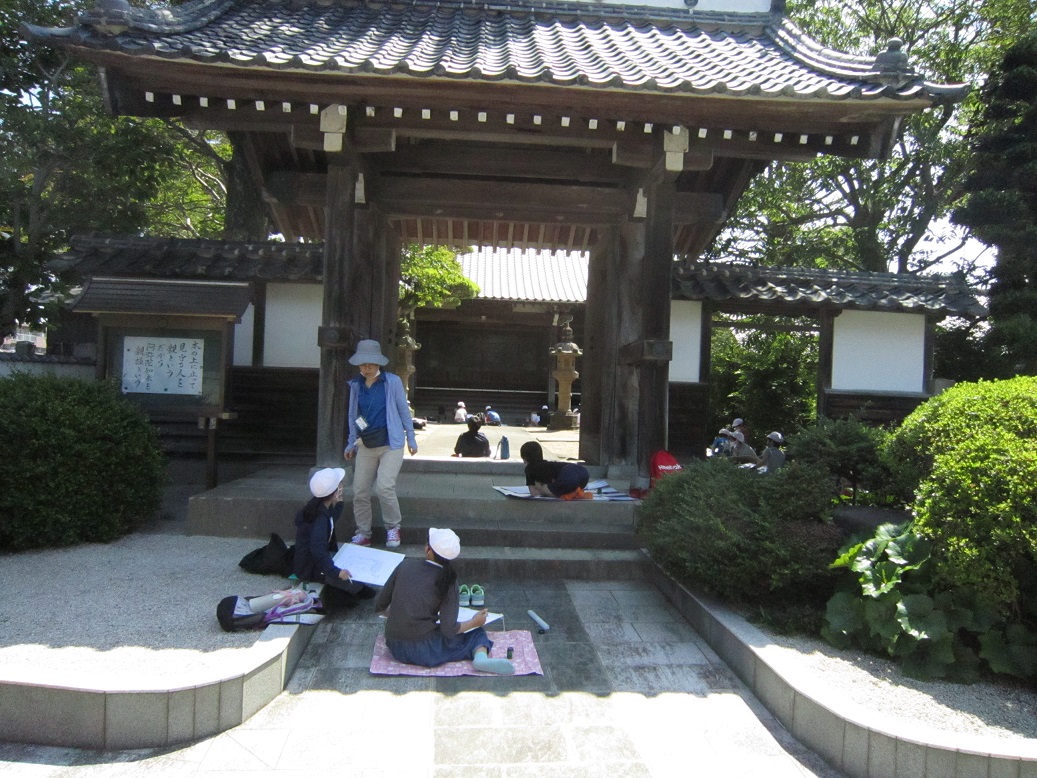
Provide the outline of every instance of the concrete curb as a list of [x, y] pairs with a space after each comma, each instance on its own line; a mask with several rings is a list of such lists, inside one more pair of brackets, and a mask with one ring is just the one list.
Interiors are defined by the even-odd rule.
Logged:
[[8, 679], [0, 680], [0, 740], [47, 745], [104, 750], [117, 750], [162, 747], [189, 742], [231, 729], [251, 717], [283, 691], [312, 636], [314, 626], [269, 625], [244, 661], [230, 674], [204, 679], [192, 678], [187, 686], [164, 680], [160, 688], [104, 688], [38, 683]]
[[824, 686], [795, 666], [761, 631], [719, 603], [688, 591], [653, 562], [646, 566], [646, 578], [667, 597], [709, 645], [783, 725], [803, 744], [817, 753], [836, 768], [855, 778], [950, 778], [1037, 778], [1037, 741], [1018, 741], [943, 732], [920, 726], [899, 726], [894, 731], [881, 715], [838, 697], [838, 691]]

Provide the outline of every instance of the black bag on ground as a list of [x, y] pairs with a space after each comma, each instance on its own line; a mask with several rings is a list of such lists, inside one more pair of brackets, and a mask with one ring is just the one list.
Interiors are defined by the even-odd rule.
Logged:
[[243, 557], [239, 563], [241, 568], [250, 573], [267, 575], [274, 574], [288, 577], [293, 573], [294, 559], [294, 546], [289, 547], [277, 533], [271, 533], [270, 540], [267, 544], [250, 552]]

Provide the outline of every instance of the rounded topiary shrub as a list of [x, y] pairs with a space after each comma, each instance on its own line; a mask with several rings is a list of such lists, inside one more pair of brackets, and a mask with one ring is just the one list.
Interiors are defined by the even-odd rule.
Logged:
[[832, 504], [826, 472], [793, 463], [774, 473], [762, 474], [736, 466], [724, 459], [693, 463], [682, 472], [660, 480], [647, 497], [638, 514], [638, 528], [654, 559], [668, 572], [687, 586], [737, 604], [780, 608], [808, 604], [822, 605], [833, 591], [835, 576], [827, 567], [835, 559], [844, 538], [827, 520]]
[[938, 582], [950, 587], [963, 587], [977, 594], [981, 602], [1007, 616], [1017, 613], [1024, 599], [1029, 603], [1037, 592], [1033, 583], [1037, 568], [1037, 456], [1033, 439], [1027, 445], [1018, 439], [1008, 444], [1002, 431], [984, 429], [964, 440], [958, 446], [935, 456], [929, 475], [921, 483], [916, 504], [915, 531], [933, 541], [933, 560]]
[[0, 549], [15, 550], [89, 542], [108, 542], [129, 532], [141, 521], [153, 515], [160, 505], [166, 467], [156, 434], [143, 414], [107, 383], [18, 374], [0, 380], [0, 459], [7, 470], [4, 489], [0, 490]]
[[952, 450], [985, 430], [994, 431], [1003, 437], [1003, 446], [1010, 447], [1033, 445], [1037, 437], [1037, 377], [1023, 376], [1007, 380], [960, 383], [921, 405], [907, 417], [888, 442], [891, 459], [900, 463], [907, 487], [912, 491], [931, 473], [935, 458]]
[[916, 487], [916, 531], [933, 542], [932, 560], [940, 585], [967, 589], [1007, 616], [1025, 609], [1025, 601], [1034, 595], [1035, 564], [1037, 560], [1037, 503], [1034, 498], [1037, 481], [1037, 377], [1018, 377], [1013, 379], [959, 384], [916, 409], [895, 434], [889, 449], [909, 465]]

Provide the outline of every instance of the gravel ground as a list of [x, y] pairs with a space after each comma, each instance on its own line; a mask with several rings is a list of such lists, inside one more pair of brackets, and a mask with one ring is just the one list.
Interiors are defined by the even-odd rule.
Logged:
[[73, 685], [66, 676], [81, 678], [86, 674], [102, 688], [130, 677], [159, 680], [180, 675], [185, 669], [205, 675], [233, 667], [241, 652], [252, 650], [263, 633], [223, 633], [215, 617], [216, 603], [227, 594], [258, 594], [282, 587], [284, 579], [249, 575], [236, 566], [239, 558], [261, 543], [251, 540], [157, 534], [135, 534], [110, 544], [90, 544], [67, 549], [37, 551], [0, 556], [0, 588], [5, 595], [0, 603], [0, 679]]
[[820, 639], [771, 635], [771, 639], [803, 668], [822, 678], [824, 686], [837, 690], [847, 699], [864, 708], [880, 712], [891, 725], [896, 721], [957, 734], [969, 734], [1017, 740], [1037, 738], [1037, 691], [1008, 683], [979, 683], [966, 685], [943, 682], [924, 682], [905, 677], [893, 662], [860, 652], [836, 649]]

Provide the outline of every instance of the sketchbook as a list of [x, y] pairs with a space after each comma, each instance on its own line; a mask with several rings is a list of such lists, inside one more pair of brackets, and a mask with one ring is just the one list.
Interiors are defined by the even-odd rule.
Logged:
[[342, 545], [334, 557], [334, 563], [338, 568], [348, 570], [353, 581], [373, 586], [384, 586], [389, 577], [395, 569], [405, 558], [404, 554], [350, 544]]

